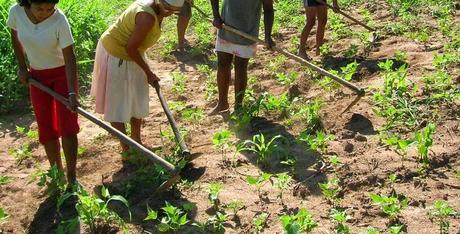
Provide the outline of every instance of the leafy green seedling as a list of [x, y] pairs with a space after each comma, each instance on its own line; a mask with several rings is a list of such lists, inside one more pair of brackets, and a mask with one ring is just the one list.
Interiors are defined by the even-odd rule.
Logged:
[[213, 144], [215, 148], [220, 150], [222, 154], [222, 160], [225, 161], [225, 157], [226, 151], [230, 146], [231, 144], [230, 139], [231, 135], [232, 135], [230, 131], [224, 129], [217, 132], [215, 133], [212, 140]]
[[323, 154], [327, 152], [327, 149], [329, 141], [334, 140], [336, 136], [329, 134], [324, 133], [326, 132], [321, 131], [317, 131], [315, 136], [310, 135], [306, 132], [302, 132], [298, 138], [299, 141], [306, 142], [312, 150], [318, 151], [319, 152]]
[[198, 107], [186, 107], [181, 113], [182, 119], [188, 122], [196, 123], [199, 122], [204, 119], [205, 115], [204, 111], [202, 108]]
[[184, 74], [176, 72], [172, 73], [173, 86], [172, 89], [174, 93], [179, 94], [184, 94], [186, 90], [186, 82], [187, 78]]
[[392, 234], [398, 234], [402, 232], [404, 227], [404, 225], [394, 225], [396, 226], [392, 226], [388, 228], [388, 231]]
[[4, 210], [4, 209], [0, 207], [0, 224], [1, 224], [6, 221], [6, 220], [9, 216], [8, 215]]
[[276, 175], [276, 179], [277, 178], [274, 184], [275, 188], [277, 188], [279, 191], [278, 197], [280, 198], [282, 204], [284, 204], [283, 201], [283, 191], [287, 189], [292, 180], [292, 177], [286, 173], [280, 173]]
[[456, 173], [455, 176], [456, 178], [460, 180], [460, 171]]
[[415, 134], [415, 138], [417, 142], [417, 151], [420, 157], [420, 159], [422, 163], [422, 172], [424, 172], [428, 169], [430, 161], [429, 156], [429, 150], [433, 144], [433, 135], [436, 127], [434, 124], [430, 123], [421, 131], [417, 131]]
[[219, 193], [222, 188], [222, 184], [218, 183], [210, 183], [208, 187], [208, 199], [212, 205], [215, 210], [218, 210], [218, 207], [220, 203], [220, 201], [218, 197]]
[[380, 195], [371, 193], [370, 195], [369, 195], [374, 204], [380, 206], [380, 207], [385, 214], [389, 217], [390, 221], [393, 221], [398, 220], [400, 214], [402, 210], [408, 206], [408, 199], [406, 198], [401, 201], [400, 201], [396, 195], [393, 195], [389, 197], [384, 195]]
[[367, 228], [367, 234], [379, 234], [379, 232], [377, 228], [371, 226]]
[[312, 215], [304, 208], [301, 208], [298, 212], [297, 214], [291, 215], [284, 215], [280, 217], [280, 220], [282, 224], [284, 231], [289, 234], [292, 233], [303, 233], [301, 232], [309, 233], [313, 231], [318, 225], [313, 219]]
[[331, 164], [334, 169], [336, 169], [342, 164], [340, 158], [336, 155], [332, 155], [329, 159], [329, 163]]
[[259, 155], [259, 157], [257, 160], [257, 164], [259, 164], [259, 162], [266, 162], [274, 151], [277, 146], [278, 146], [275, 141], [278, 139], [282, 138], [282, 136], [278, 135], [267, 141], [266, 141], [265, 137], [261, 132], [260, 134], [254, 135], [252, 139], [253, 140], [246, 140], [243, 145], [247, 146], [241, 150], [251, 151]]
[[261, 195], [260, 191], [262, 186], [267, 182], [269, 181], [272, 175], [272, 174], [263, 172], [259, 177], [257, 177], [247, 176], [246, 180], [249, 185], [252, 186], [256, 187], [258, 194], [258, 195], [261, 200]]
[[179, 208], [174, 206], [167, 202], [165, 202], [165, 206], [161, 208], [165, 213], [167, 215], [161, 219], [161, 223], [157, 225], [158, 230], [161, 232], [169, 232], [171, 231], [176, 233], [185, 225], [190, 221], [187, 218], [187, 213], [186, 213]]
[[235, 216], [237, 216], [238, 211], [242, 209], [244, 206], [241, 200], [234, 200], [228, 204], [225, 205], [225, 208], [230, 209], [232, 210], [232, 214]]
[[155, 220], [158, 218], [158, 212], [153, 210], [148, 206], [147, 207], [147, 216], [144, 220], [144, 221]]
[[439, 229], [442, 234], [447, 233], [445, 234], [449, 233], [450, 225], [448, 218], [451, 217], [456, 217], [458, 214], [454, 209], [447, 204], [447, 202], [440, 200], [438, 200], [434, 202], [434, 206], [432, 212], [431, 210], [430, 217], [431, 219], [439, 224]]
[[329, 202], [334, 205], [339, 202], [338, 196], [341, 190], [342, 190], [340, 184], [339, 186], [339, 182], [340, 182], [338, 178], [334, 178], [324, 183], [319, 183], [319, 186], [322, 192], [322, 193]]
[[0, 176], [0, 185], [6, 185], [11, 182], [11, 178], [8, 176]]
[[198, 227], [201, 233], [205, 234], [210, 233], [217, 234], [221, 234], [225, 233], [225, 227], [222, 225], [227, 221], [228, 215], [225, 214], [217, 211], [215, 215], [210, 217], [205, 223], [196, 222], [191, 225]]
[[24, 160], [32, 157], [32, 148], [30, 144], [25, 144], [20, 147], [21, 148], [15, 149], [11, 149], [7, 152], [15, 158], [18, 164], [21, 164]]
[[254, 224], [256, 231], [256, 233], [260, 233], [266, 225], [267, 220], [269, 215], [268, 213], [262, 213], [258, 215], [254, 218]]
[[47, 191], [51, 194], [56, 192], [58, 193], [62, 193], [65, 189], [64, 172], [60, 171], [55, 164], [48, 171], [44, 172], [42, 172], [39, 176], [39, 182], [37, 183], [39, 186], [43, 186], [47, 185]]
[[334, 226], [335, 233], [348, 234], [350, 231], [348, 225], [346, 225], [346, 223], [349, 218], [345, 211], [340, 211], [336, 209], [332, 209], [331, 212], [330, 216], [332, 219], [333, 223], [335, 223], [335, 228]]

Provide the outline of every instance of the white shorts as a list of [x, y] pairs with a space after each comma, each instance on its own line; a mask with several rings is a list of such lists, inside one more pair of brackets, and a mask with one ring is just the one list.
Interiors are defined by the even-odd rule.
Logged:
[[257, 49], [257, 43], [256, 43], [249, 45], [242, 45], [233, 43], [225, 40], [219, 37], [217, 37], [215, 49], [216, 51], [228, 53], [241, 58], [251, 58], [255, 56]]
[[91, 96], [96, 97], [96, 113], [104, 114], [104, 120], [110, 122], [120, 122], [124, 123], [129, 122], [131, 118], [136, 118], [140, 119], [146, 117], [149, 113], [149, 87], [145, 73], [135, 62], [131, 61], [122, 60], [109, 54], [100, 42], [97, 46], [91, 86]]

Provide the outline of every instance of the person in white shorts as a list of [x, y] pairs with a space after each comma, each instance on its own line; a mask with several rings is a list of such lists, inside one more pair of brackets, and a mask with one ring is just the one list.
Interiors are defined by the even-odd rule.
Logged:
[[[131, 138], [141, 144], [141, 120], [149, 114], [149, 86], [160, 80], [148, 65], [145, 53], [147, 49], [154, 45], [158, 40], [161, 34], [160, 26], [163, 18], [181, 10], [184, 0], [137, 0], [131, 4], [105, 32], [101, 37], [97, 46], [91, 91], [91, 95], [96, 97], [96, 112], [104, 115], [104, 120], [111, 122], [112, 126], [126, 134], [125, 123], [130, 122], [131, 126]], [[129, 147], [120, 141], [123, 152], [127, 152]]]
[[214, 19], [212, 24], [219, 29], [215, 47], [217, 52], [218, 60], [217, 82], [219, 95], [218, 104], [209, 112], [209, 116], [229, 110], [228, 96], [228, 92], [231, 75], [231, 65], [233, 61], [235, 68], [235, 110], [239, 110], [242, 104], [247, 84], [247, 69], [249, 59], [255, 56], [256, 50], [256, 43], [235, 34], [222, 29], [222, 25], [225, 24], [254, 37], [258, 37], [262, 7], [264, 12], [265, 40], [270, 50], [274, 44], [271, 35], [274, 18], [273, 0], [223, 0], [222, 15], [219, 12], [219, 0], [210, 0], [212, 6]]

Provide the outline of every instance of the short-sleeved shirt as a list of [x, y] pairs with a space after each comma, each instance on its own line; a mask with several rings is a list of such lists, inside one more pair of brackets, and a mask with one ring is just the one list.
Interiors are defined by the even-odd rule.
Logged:
[[138, 13], [143, 12], [150, 14], [154, 17], [155, 21], [153, 26], [139, 46], [138, 51], [143, 54], [148, 48], [153, 46], [158, 40], [161, 34], [160, 23], [154, 10], [147, 4], [145, 0], [137, 0], [130, 5], [118, 18], [115, 23], [110, 26], [101, 37], [101, 41], [107, 52], [113, 56], [126, 60], [132, 60], [129, 56], [126, 50], [126, 47], [130, 38], [134, 31], [136, 22], [135, 21]]
[[[254, 37], [259, 37], [259, 31], [261, 15], [262, 7], [262, 0], [224, 0], [223, 4], [221, 17], [226, 25], [236, 28], [238, 30], [248, 34]], [[251, 40], [244, 38], [233, 33], [222, 29], [219, 32], [218, 36], [223, 39], [230, 42], [237, 44], [244, 45], [250, 45], [256, 43]]]
[[36, 70], [41, 70], [60, 67], [65, 65], [62, 49], [74, 44], [74, 42], [68, 21], [63, 12], [58, 9], [49, 17], [43, 21], [35, 25], [28, 17], [24, 8], [16, 4], [10, 10], [7, 22], [7, 26], [17, 31], [18, 38], [25, 51], [30, 67]]

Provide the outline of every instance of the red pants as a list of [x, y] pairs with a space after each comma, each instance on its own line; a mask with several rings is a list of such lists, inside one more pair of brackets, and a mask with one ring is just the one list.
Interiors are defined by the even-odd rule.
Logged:
[[[79, 133], [79, 128], [77, 114], [72, 112], [64, 105], [45, 92], [30, 84], [30, 96], [34, 111], [38, 126], [39, 138], [40, 143], [45, 143], [49, 141], [58, 139], [63, 136], [67, 136]], [[44, 85], [50, 88], [66, 98], [68, 98], [68, 91], [65, 67], [61, 67], [43, 70], [31, 70], [31, 76]]]

